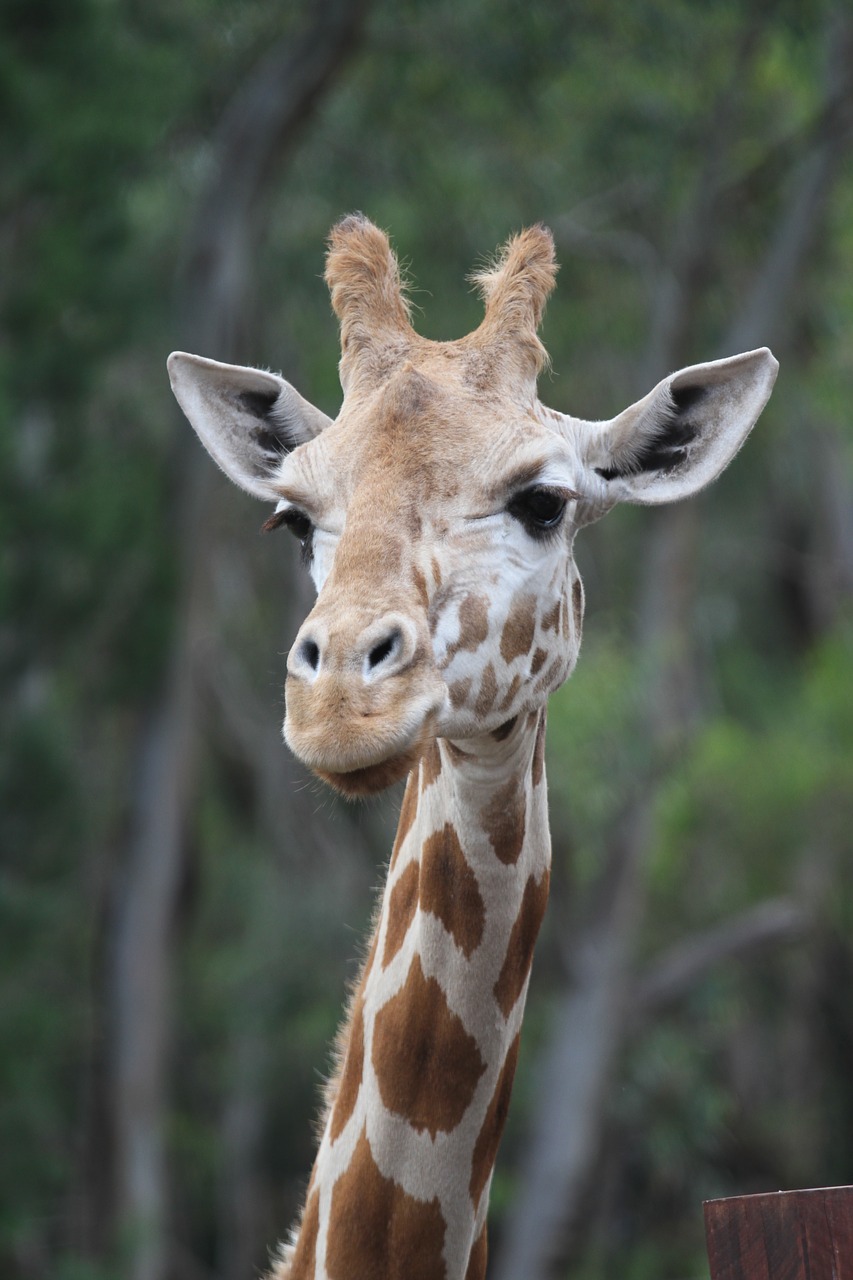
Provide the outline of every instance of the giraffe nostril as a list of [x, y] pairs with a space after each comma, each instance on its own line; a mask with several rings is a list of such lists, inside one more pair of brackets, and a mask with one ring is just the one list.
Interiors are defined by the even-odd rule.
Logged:
[[305, 639], [301, 644], [299, 650], [299, 657], [315, 674], [318, 670], [320, 661], [320, 651], [316, 642], [310, 639]]
[[387, 637], [372, 648], [368, 655], [367, 664], [369, 672], [374, 670], [400, 649], [402, 642], [401, 632], [395, 628]]

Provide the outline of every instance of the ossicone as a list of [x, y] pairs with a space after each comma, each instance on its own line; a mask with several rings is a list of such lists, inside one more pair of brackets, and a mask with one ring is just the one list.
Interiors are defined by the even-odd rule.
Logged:
[[552, 234], [545, 226], [538, 224], [524, 230], [506, 242], [491, 265], [474, 273], [471, 278], [485, 302], [485, 317], [478, 333], [484, 338], [498, 341], [503, 336], [532, 341], [540, 354], [540, 364], [547, 357], [536, 336], [548, 297], [553, 289], [558, 268]]
[[360, 213], [346, 215], [332, 229], [329, 236], [325, 278], [331, 294], [332, 306], [341, 324], [343, 342], [345, 347], [353, 338], [368, 342], [374, 333], [395, 330], [407, 334], [411, 333], [408, 302], [405, 298], [397, 260], [386, 234]]

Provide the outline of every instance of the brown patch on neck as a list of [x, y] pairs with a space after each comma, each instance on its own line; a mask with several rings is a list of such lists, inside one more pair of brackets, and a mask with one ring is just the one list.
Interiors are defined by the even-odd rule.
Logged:
[[504, 865], [515, 865], [522, 851], [525, 833], [525, 796], [516, 778], [511, 778], [505, 785], [497, 789], [489, 803], [481, 812], [481, 822], [496, 855]]
[[509, 664], [518, 656], [528, 653], [532, 645], [535, 631], [536, 617], [536, 597], [532, 595], [523, 595], [515, 599], [508, 615], [501, 638], [500, 651], [505, 662]]
[[[364, 1044], [363, 1025], [363, 993], [376, 956], [379, 934], [378, 920], [373, 926], [370, 946], [359, 979], [349, 999], [347, 1015], [337, 1032], [335, 1042], [335, 1055], [337, 1062], [337, 1070], [327, 1083], [325, 1090], [325, 1123], [330, 1123], [333, 1139], [337, 1137], [349, 1119], [357, 1099], [358, 1088], [363, 1075]], [[308, 1190], [309, 1197], [314, 1183], [316, 1168], [315, 1164]]]
[[469, 1188], [472, 1201], [476, 1210], [494, 1165], [508, 1112], [511, 1093], [518, 1057], [520, 1037], [517, 1033], [510, 1047], [497, 1081], [495, 1091], [488, 1107], [481, 1130], [475, 1143]]
[[309, 1197], [303, 1214], [296, 1245], [286, 1273], [288, 1280], [314, 1280], [315, 1270], [316, 1248], [319, 1226], [319, 1195], [315, 1190]]
[[388, 1109], [404, 1117], [418, 1132], [426, 1130], [434, 1140], [438, 1132], [451, 1132], [460, 1122], [472, 1100], [479, 1080], [486, 1069], [475, 1041], [466, 1031], [460, 1018], [450, 1010], [445, 996], [436, 980], [425, 977], [420, 959], [416, 954], [403, 988], [379, 1010], [375, 1018], [372, 1050], [374, 1067], [383, 1102]]
[[418, 899], [419, 865], [416, 860], [408, 864], [391, 891], [382, 964], [386, 968], [401, 947], [416, 910]]
[[522, 991], [530, 969], [536, 940], [547, 903], [550, 876], [546, 869], [538, 883], [533, 875], [528, 878], [517, 918], [513, 926], [504, 963], [494, 989], [494, 995], [505, 1018], [509, 1017]]
[[393, 868], [397, 859], [400, 849], [414, 821], [417, 812], [418, 800], [418, 773], [412, 771], [409, 775], [401, 807], [400, 816], [392, 853], [390, 867]]
[[364, 1055], [363, 999], [360, 993], [354, 1004], [349, 1030], [349, 1039], [344, 1066], [336, 1099], [330, 1122], [330, 1135], [333, 1142], [338, 1138], [353, 1114], [363, 1076]]
[[444, 1280], [447, 1274], [443, 1254], [446, 1227], [438, 1199], [420, 1201], [409, 1195], [391, 1179], [383, 1177], [375, 1161], [364, 1131], [357, 1142], [349, 1167], [334, 1186], [326, 1249], [326, 1270], [331, 1280], [419, 1280]]
[[457, 833], [449, 822], [442, 829], [429, 837], [424, 844], [421, 857], [420, 904], [422, 910], [433, 914], [439, 919], [468, 959], [481, 943], [485, 922], [485, 909], [475, 875], [465, 858]]
[[464, 1280], [485, 1280], [488, 1251], [487, 1240], [487, 1230], [485, 1222], [483, 1227], [471, 1250]]

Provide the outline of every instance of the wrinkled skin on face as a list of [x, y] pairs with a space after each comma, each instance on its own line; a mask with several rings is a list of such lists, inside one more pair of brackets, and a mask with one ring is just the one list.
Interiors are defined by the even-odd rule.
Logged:
[[553, 242], [545, 227], [530, 228], [506, 243], [494, 266], [475, 277], [486, 304], [483, 322], [471, 335], [441, 344], [420, 338], [411, 327], [396, 261], [384, 234], [361, 216], [344, 219], [331, 233], [326, 276], [341, 327], [343, 404], [336, 420], [329, 420], [280, 376], [175, 352], [168, 362], [175, 394], [209, 452], [236, 484], [277, 505], [267, 527], [285, 524], [300, 538], [319, 595], [287, 658], [285, 737], [296, 754], [318, 774], [349, 795], [371, 793], [405, 775], [434, 736], [457, 739], [498, 732], [522, 712], [538, 709], [573, 670], [580, 642], [584, 595], [572, 555], [575, 531], [623, 501], [659, 504], [690, 496], [716, 477], [739, 449], [770, 394], [778, 365], [767, 349], [680, 370], [610, 421], [590, 423], [545, 408], [537, 399], [536, 380], [546, 357], [536, 332], [556, 273]]

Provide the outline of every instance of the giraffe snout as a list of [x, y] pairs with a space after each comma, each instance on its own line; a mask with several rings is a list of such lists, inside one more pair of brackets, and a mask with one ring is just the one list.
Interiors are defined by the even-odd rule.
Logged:
[[350, 794], [380, 789], [409, 770], [432, 733], [436, 714], [445, 701], [444, 683], [434, 665], [431, 648], [414, 621], [401, 612], [387, 612], [376, 618], [364, 611], [357, 617], [335, 619], [321, 612], [309, 616], [296, 638], [287, 663], [285, 738], [296, 755], [322, 776]]

